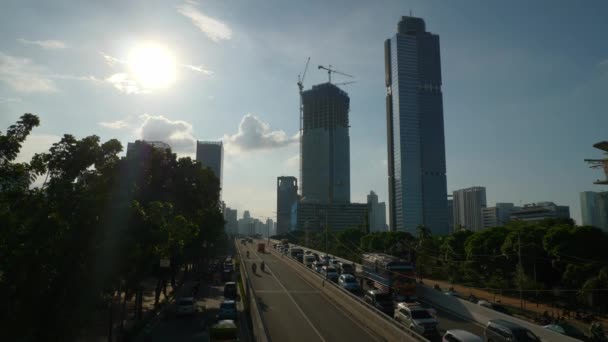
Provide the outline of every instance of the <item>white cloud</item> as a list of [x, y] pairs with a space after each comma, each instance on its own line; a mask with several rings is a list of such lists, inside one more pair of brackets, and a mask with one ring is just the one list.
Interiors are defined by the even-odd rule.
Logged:
[[132, 79], [128, 73], [115, 73], [104, 80], [111, 84], [117, 89], [127, 94], [137, 94], [146, 93], [150, 91], [145, 89], [138, 84], [139, 83]]
[[125, 120], [115, 120], [117, 121], [107, 122], [99, 122], [98, 124], [103, 127], [111, 129], [121, 129], [130, 127], [130, 123]]
[[34, 155], [34, 154], [39, 153], [48, 152], [52, 144], [60, 141], [61, 137], [53, 135], [35, 134], [30, 134], [22, 145], [20, 152], [17, 157], [15, 161], [18, 162], [29, 162]]
[[67, 44], [61, 41], [57, 40], [29, 40], [21, 38], [16, 39], [21, 43], [28, 45], [35, 45], [45, 49], [63, 49], [67, 48]]
[[0, 81], [4, 82], [19, 92], [27, 93], [40, 92], [53, 92], [57, 91], [55, 83], [49, 76], [45, 68], [32, 62], [30, 59], [11, 56], [0, 52]]
[[11, 103], [22, 102], [22, 99], [20, 98], [16, 98], [10, 97], [12, 98], [0, 98], [0, 103]]
[[223, 40], [229, 40], [232, 36], [232, 31], [226, 24], [221, 21], [205, 15], [199, 10], [195, 6], [194, 2], [188, 2], [177, 7], [178, 12], [191, 20], [194, 25], [196, 26], [212, 40], [216, 42]]
[[239, 125], [238, 132], [232, 135], [224, 135], [223, 139], [226, 145], [227, 152], [234, 153], [238, 153], [239, 151], [258, 150], [278, 148], [287, 146], [298, 141], [297, 136], [289, 137], [284, 131], [280, 130], [273, 131], [268, 123], [262, 121], [252, 114], [246, 114], [242, 119]]
[[126, 61], [120, 59], [102, 52], [100, 52], [101, 55], [109, 66], [113, 66], [117, 64], [126, 64]]
[[206, 75], [210, 76], [214, 74], [214, 72], [205, 68], [203, 65], [198, 65], [200, 66], [184, 64], [182, 66], [193, 71], [202, 73]]
[[136, 133], [140, 139], [151, 141], [161, 141], [169, 144], [172, 148], [173, 152], [183, 154], [192, 154], [195, 152], [196, 140], [193, 135], [193, 128], [191, 124], [182, 120], [171, 120], [161, 115], [154, 115], [144, 114], [139, 117], [142, 121], [141, 125], [137, 128]]

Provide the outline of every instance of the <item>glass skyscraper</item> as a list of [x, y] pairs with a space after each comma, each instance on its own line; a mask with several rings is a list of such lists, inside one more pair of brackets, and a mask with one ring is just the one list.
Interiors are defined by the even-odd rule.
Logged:
[[196, 160], [201, 162], [203, 167], [207, 167], [212, 170], [214, 174], [218, 177], [220, 184], [220, 192], [223, 185], [223, 172], [222, 168], [223, 164], [223, 146], [221, 141], [197, 141], [196, 150]]
[[445, 149], [439, 36], [426, 31], [424, 19], [404, 16], [398, 24], [397, 33], [385, 42], [385, 75], [387, 91], [386, 103], [387, 113], [387, 129], [389, 192], [389, 221], [391, 230], [403, 230], [415, 233], [417, 225], [424, 225], [437, 235], [448, 234], [448, 218]]

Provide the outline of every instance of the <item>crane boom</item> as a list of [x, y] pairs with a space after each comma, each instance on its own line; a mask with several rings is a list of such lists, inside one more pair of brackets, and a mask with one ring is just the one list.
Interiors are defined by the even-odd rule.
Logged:
[[300, 156], [300, 162], [299, 175], [300, 185], [299, 189], [301, 194], [302, 185], [301, 187], [302, 181], [302, 146], [303, 124], [303, 102], [302, 95], [304, 86], [303, 85], [304, 80], [306, 75], [310, 60], [310, 57], [308, 57], [306, 63], [304, 71], [301, 76], [298, 74], [298, 80], [297, 84], [299, 89], [300, 100], [299, 107], [299, 119], [300, 123], [299, 134]]
[[328, 74], [329, 83], [331, 83], [331, 73], [334, 73], [353, 78], [355, 76], [350, 75], [340, 71], [331, 68], [333, 67], [330, 65], [327, 67], [320, 65], [319, 64], [318, 69], [320, 69], [327, 70]]

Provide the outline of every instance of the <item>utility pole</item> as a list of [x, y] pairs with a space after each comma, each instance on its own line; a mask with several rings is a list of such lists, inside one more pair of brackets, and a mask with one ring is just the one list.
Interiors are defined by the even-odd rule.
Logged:
[[519, 268], [520, 274], [518, 275], [519, 281], [520, 302], [520, 306], [522, 310], [523, 308], [523, 295], [522, 288], [523, 274], [524, 274], [522, 262], [521, 247], [521, 232], [518, 232], [518, 250]]

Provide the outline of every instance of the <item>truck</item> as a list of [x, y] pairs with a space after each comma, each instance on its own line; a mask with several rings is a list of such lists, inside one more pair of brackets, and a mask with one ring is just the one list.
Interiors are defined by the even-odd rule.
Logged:
[[364, 253], [362, 256], [362, 264], [363, 268], [362, 276], [367, 280], [370, 285], [383, 292], [390, 293], [395, 302], [402, 302], [416, 299], [416, 281], [413, 262], [412, 264], [411, 256], [405, 259], [382, 253]]
[[263, 243], [258, 243], [257, 247], [257, 251], [263, 253], [265, 253], [265, 244]]

